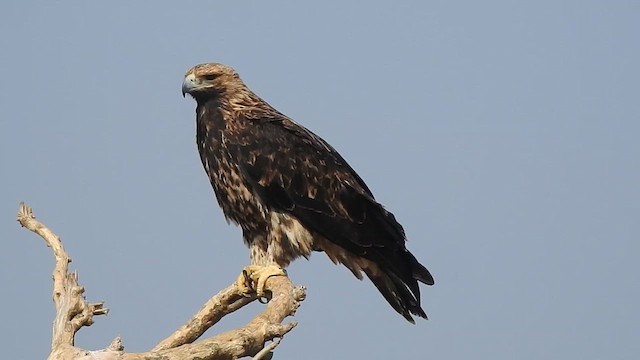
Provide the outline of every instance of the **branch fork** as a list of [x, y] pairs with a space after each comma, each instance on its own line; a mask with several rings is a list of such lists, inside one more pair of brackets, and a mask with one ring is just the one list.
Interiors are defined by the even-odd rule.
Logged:
[[84, 297], [85, 288], [79, 285], [77, 272], [69, 272], [68, 264], [72, 261], [65, 250], [59, 237], [43, 224], [36, 219], [31, 208], [22, 202], [19, 207], [17, 219], [21, 226], [39, 235], [52, 250], [55, 260], [53, 275], [53, 292], [52, 296], [56, 311], [53, 329], [51, 352], [48, 359], [57, 360], [81, 359], [86, 360], [153, 360], [196, 359], [206, 360], [233, 359], [248, 357], [255, 359], [270, 359], [274, 350], [284, 336], [296, 326], [296, 322], [283, 323], [284, 319], [293, 315], [305, 297], [305, 288], [294, 286], [286, 276], [271, 277], [267, 280], [265, 288], [273, 295], [264, 310], [243, 327], [195, 342], [210, 328], [227, 315], [256, 300], [256, 296], [247, 297], [234, 283], [210, 298], [192, 318], [148, 352], [142, 353], [125, 353], [121, 338], [117, 337], [103, 350], [89, 351], [76, 347], [74, 343], [75, 334], [83, 327], [93, 325], [95, 316], [106, 315], [109, 311], [102, 302], [88, 303]]

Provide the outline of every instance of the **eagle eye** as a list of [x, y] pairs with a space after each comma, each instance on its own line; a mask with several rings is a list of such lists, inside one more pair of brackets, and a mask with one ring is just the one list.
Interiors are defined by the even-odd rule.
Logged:
[[218, 76], [211, 74], [207, 75], [206, 75], [203, 77], [207, 80], [213, 80]]

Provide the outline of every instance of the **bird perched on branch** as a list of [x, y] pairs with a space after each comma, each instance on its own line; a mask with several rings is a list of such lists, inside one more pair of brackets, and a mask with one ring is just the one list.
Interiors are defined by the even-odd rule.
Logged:
[[278, 111], [251, 91], [231, 67], [216, 63], [198, 65], [187, 71], [182, 86], [183, 96], [189, 93], [196, 101], [196, 139], [201, 160], [225, 217], [242, 228], [244, 241], [250, 249], [251, 265], [246, 267], [236, 283], [247, 292], [256, 291], [258, 296], [263, 296], [265, 280], [271, 276], [285, 275], [284, 268], [297, 257], [309, 258], [312, 251], [324, 251], [334, 263], [344, 264], [359, 280], [365, 273], [391, 306], [406, 319], [413, 323], [412, 315], [427, 318], [420, 304], [420, 292], [418, 281], [428, 285], [434, 284], [433, 277], [405, 246], [405, 232], [393, 215], [377, 202], [366, 184], [335, 149], [318, 136]]

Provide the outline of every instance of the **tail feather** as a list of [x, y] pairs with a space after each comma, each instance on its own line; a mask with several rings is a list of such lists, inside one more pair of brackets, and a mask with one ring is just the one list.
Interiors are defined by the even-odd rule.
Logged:
[[415, 295], [413, 289], [410, 292], [408, 285], [393, 273], [374, 273], [365, 269], [366, 274], [390, 305], [402, 316], [411, 323], [416, 324], [411, 314], [427, 319], [427, 315], [420, 305], [419, 300], [419, 291], [417, 282], [414, 280], [411, 281], [411, 288], [418, 289]]
[[[415, 256], [408, 251], [406, 251], [410, 263], [412, 274], [413, 279], [417, 280], [427, 285], [434, 285], [434, 279], [426, 267], [419, 263]], [[419, 294], [415, 294], [418, 296], [419, 298]]]

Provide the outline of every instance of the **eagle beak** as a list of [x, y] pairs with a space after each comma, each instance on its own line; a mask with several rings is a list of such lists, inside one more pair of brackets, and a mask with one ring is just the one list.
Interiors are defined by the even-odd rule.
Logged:
[[196, 78], [194, 74], [190, 73], [191, 74], [186, 75], [183, 82], [182, 87], [182, 94], [184, 98], [188, 92], [189, 93], [196, 88]]

